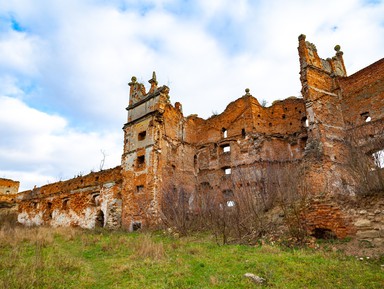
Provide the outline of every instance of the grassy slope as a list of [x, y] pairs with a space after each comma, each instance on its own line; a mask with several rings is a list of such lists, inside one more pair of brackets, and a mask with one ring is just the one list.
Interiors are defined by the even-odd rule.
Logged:
[[176, 239], [157, 233], [151, 234], [128, 234], [123, 232], [87, 231], [70, 228], [64, 229], [37, 228], [29, 229], [21, 228], [11, 229], [0, 229], [0, 288], [252, 288], [259, 287], [242, 276], [248, 272], [267, 278], [268, 282], [264, 287], [279, 288], [384, 288], [384, 273], [378, 261], [363, 262], [351, 257], [346, 257], [341, 254], [312, 251], [307, 249], [293, 250], [285, 250], [279, 247], [266, 245], [258, 247], [236, 245], [218, 246], [209, 237], [203, 236]]

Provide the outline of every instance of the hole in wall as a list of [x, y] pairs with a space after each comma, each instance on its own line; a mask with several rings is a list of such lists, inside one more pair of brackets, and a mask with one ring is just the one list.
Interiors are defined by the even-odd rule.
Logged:
[[226, 145], [222, 145], [221, 148], [222, 152], [225, 153], [229, 153], [231, 150], [231, 148], [229, 144], [224, 144]]
[[139, 133], [138, 136], [138, 140], [141, 141], [145, 139], [146, 137], [146, 131], [143, 131]]
[[231, 168], [229, 167], [223, 167], [222, 169], [225, 175], [230, 175], [231, 173]]
[[92, 195], [91, 204], [95, 206], [98, 206], [99, 204], [99, 196], [100, 194], [98, 193], [96, 193]]
[[326, 228], [315, 228], [312, 234], [310, 235], [318, 239], [323, 239], [328, 240], [333, 239], [337, 239], [337, 237], [335, 233], [331, 230]]
[[140, 222], [133, 222], [132, 225], [132, 231], [136, 231], [141, 229], [142, 227], [142, 223]]
[[104, 214], [102, 210], [99, 210], [97, 213], [95, 223], [95, 227], [99, 227], [100, 228], [104, 227]]
[[223, 128], [222, 129], [222, 134], [223, 138], [227, 138], [228, 134], [228, 133], [227, 129]]
[[303, 117], [301, 120], [304, 127], [309, 127], [309, 119], [308, 121], [307, 117]]
[[64, 199], [62, 203], [62, 209], [64, 210], [68, 209], [68, 207], [69, 199]]
[[143, 156], [138, 156], [137, 159], [137, 166], [140, 167], [144, 166], [145, 162], [145, 155], [141, 155]]
[[140, 185], [136, 186], [136, 193], [142, 193], [144, 190], [144, 185]]
[[361, 118], [366, 122], [370, 122], [372, 119], [371, 120], [370, 113], [368, 112], [364, 112], [360, 114]]

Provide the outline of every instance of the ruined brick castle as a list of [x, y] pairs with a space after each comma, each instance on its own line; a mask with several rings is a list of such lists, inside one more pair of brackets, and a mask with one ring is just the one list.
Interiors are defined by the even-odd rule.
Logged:
[[[97, 226], [133, 230], [161, 223], [161, 203], [165, 192], [181, 186], [193, 195], [207, 191], [214, 191], [216, 195], [222, 194], [230, 206], [235, 205], [235, 198], [245, 186], [257, 196], [262, 192], [272, 192], [265, 185], [271, 172], [277, 172], [283, 167], [306, 167], [299, 174], [302, 183], [296, 189], [306, 191], [310, 195], [305, 216], [309, 231], [319, 228], [330, 230], [338, 237], [354, 235], [370, 239], [378, 244], [384, 244], [384, 195], [376, 192], [381, 189], [376, 186], [361, 186], [362, 182], [377, 183], [383, 173], [380, 166], [371, 161], [371, 155], [384, 149], [384, 58], [350, 76], [347, 75], [340, 46], [335, 47], [336, 55], [331, 58], [323, 59], [318, 56], [316, 47], [301, 35], [299, 39], [300, 77], [302, 85], [302, 97], [290, 97], [284, 100], [276, 101], [269, 107], [264, 107], [246, 90], [243, 96], [229, 104], [224, 112], [205, 120], [195, 115], [184, 117], [181, 103], [171, 104], [168, 86], [158, 86], [155, 73], [149, 81], [150, 87], [149, 91], [133, 77], [129, 84], [130, 90], [127, 121], [124, 127], [124, 145], [121, 166], [44, 186], [16, 194], [19, 183], [0, 179], [0, 203], [18, 203], [18, 221], [24, 225], [78, 226], [89, 228]], [[374, 201], [364, 203], [356, 201], [365, 189], [365, 195], [376, 190]], [[342, 196], [352, 201], [345, 205], [335, 196]], [[365, 170], [363, 163], [368, 165], [365, 173], [358, 174], [359, 169]], [[194, 207], [192, 197], [188, 203]], [[363, 155], [363, 159], [353, 157]], [[379, 173], [372, 177], [372, 172]]]

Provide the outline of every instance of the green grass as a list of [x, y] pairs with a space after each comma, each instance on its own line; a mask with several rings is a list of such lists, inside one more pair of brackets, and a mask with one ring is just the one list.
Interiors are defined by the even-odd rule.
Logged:
[[[338, 253], [300, 249], [296, 250], [267, 245], [259, 246], [232, 245], [218, 246], [209, 236], [203, 235], [176, 239], [159, 232], [151, 233], [133, 233], [100, 231], [91, 231], [69, 228], [58, 229], [46, 228], [7, 228], [0, 231], [0, 288], [255, 288], [259, 287], [274, 288], [384, 288], [384, 273], [379, 260], [361, 261]], [[248, 272], [267, 279], [267, 284], [263, 285], [254, 284], [242, 276]]]

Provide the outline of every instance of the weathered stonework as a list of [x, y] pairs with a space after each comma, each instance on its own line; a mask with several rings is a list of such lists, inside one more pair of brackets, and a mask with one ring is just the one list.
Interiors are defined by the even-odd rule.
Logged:
[[[250, 190], [256, 199], [268, 202], [268, 195], [275, 194], [276, 180], [283, 175], [286, 194], [295, 189], [305, 196], [306, 203], [302, 212], [302, 218], [309, 233], [316, 234], [329, 233], [341, 238], [353, 235], [377, 244], [383, 244], [383, 206], [383, 194], [376, 191], [381, 188], [367, 185], [363, 194], [361, 183], [368, 181], [377, 184], [384, 172], [372, 162], [370, 155], [384, 148], [384, 58], [352, 75], [347, 75], [340, 46], [335, 47], [336, 55], [325, 60], [319, 57], [315, 46], [305, 40], [303, 34], [299, 38], [300, 76], [302, 87], [302, 98], [290, 97], [281, 101], [276, 101], [269, 107], [264, 107], [246, 90], [243, 96], [229, 104], [224, 112], [205, 120], [194, 114], [184, 118], [181, 103], [170, 104], [169, 88], [165, 86], [158, 87], [155, 72], [149, 82], [151, 86], [147, 94], [145, 87], [134, 76], [131, 80], [127, 122], [124, 126], [124, 145], [121, 167], [45, 186], [21, 193], [16, 197], [19, 208], [19, 222], [28, 225], [78, 226], [92, 228], [98, 225], [113, 228], [122, 227], [129, 230], [158, 225], [162, 220], [161, 204], [163, 204], [164, 193], [181, 187], [192, 194], [188, 202], [190, 209], [197, 211], [201, 205], [195, 196], [205, 194], [211, 198], [221, 198], [232, 206], [237, 195]], [[375, 189], [376, 203], [360, 204], [358, 200]], [[365, 162], [369, 165], [362, 175], [356, 163]]]
[[20, 193], [17, 197], [19, 204], [19, 208], [18, 221], [22, 224], [29, 226], [35, 225], [66, 226], [79, 226], [85, 228], [104, 227], [113, 228], [117, 228], [121, 227], [121, 181], [120, 166], [113, 169], [92, 173], [69, 180], [46, 185], [42, 187]]
[[0, 224], [2, 221], [3, 217], [8, 215], [11, 214], [15, 214], [17, 209], [16, 198], [18, 192], [19, 186], [19, 182], [7, 179], [1, 178], [0, 179]]

